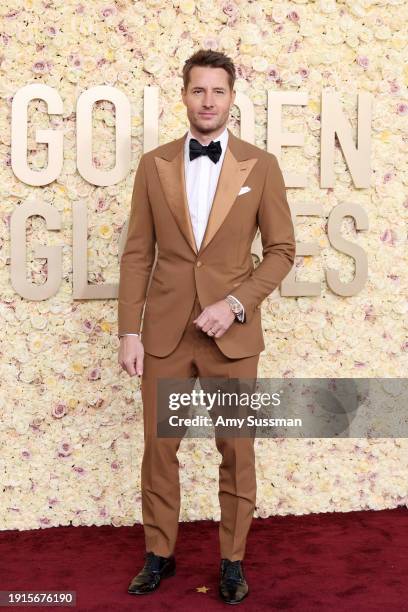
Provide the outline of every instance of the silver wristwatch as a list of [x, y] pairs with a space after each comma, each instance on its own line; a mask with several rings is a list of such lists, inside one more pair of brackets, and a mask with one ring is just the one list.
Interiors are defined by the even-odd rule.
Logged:
[[242, 310], [242, 306], [240, 305], [236, 299], [231, 296], [228, 295], [228, 296], [224, 298], [228, 303], [232, 311], [235, 315], [239, 314]]

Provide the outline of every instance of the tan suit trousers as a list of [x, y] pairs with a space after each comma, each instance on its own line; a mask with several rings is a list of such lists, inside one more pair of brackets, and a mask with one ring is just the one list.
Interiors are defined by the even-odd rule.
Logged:
[[[162, 378], [181, 379], [195, 377], [256, 378], [259, 355], [235, 359], [229, 358], [222, 353], [214, 340], [191, 322], [203, 311], [196, 295], [191, 314], [180, 341], [174, 350], [166, 357], [158, 357], [145, 352], [143, 373], [141, 383], [144, 423], [144, 452], [141, 471], [142, 509], [146, 549], [158, 555], [167, 557], [174, 553], [178, 529], [180, 502], [179, 465], [177, 454], [182, 438], [157, 437], [157, 379]], [[253, 437], [217, 437], [215, 443], [222, 457], [219, 469], [219, 498], [221, 513], [219, 528], [220, 556], [232, 560], [240, 560], [244, 558], [247, 537], [251, 524], [256, 501], [256, 481], [254, 443]], [[237, 320], [231, 325], [242, 325]]]

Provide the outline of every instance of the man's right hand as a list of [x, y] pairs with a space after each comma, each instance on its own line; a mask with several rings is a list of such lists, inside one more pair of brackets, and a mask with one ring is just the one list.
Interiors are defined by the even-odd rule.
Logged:
[[126, 370], [131, 377], [136, 375], [141, 376], [143, 373], [144, 348], [140, 336], [125, 335], [120, 337], [120, 345], [118, 357], [118, 362], [122, 368]]

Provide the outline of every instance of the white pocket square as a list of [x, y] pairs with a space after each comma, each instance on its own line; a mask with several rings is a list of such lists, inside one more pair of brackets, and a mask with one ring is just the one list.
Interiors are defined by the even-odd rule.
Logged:
[[250, 191], [252, 189], [248, 186], [243, 186], [240, 190], [238, 195], [241, 195]]

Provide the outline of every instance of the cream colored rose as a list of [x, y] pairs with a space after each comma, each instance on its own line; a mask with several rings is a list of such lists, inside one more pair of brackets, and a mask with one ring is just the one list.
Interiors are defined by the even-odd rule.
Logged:
[[373, 33], [375, 38], [382, 41], [383, 40], [388, 40], [391, 36], [391, 32], [389, 27], [383, 24], [379, 27], [374, 29]]
[[265, 57], [261, 56], [257, 56], [253, 58], [252, 65], [253, 69], [258, 72], [263, 72], [267, 69], [268, 65], [268, 61]]
[[164, 28], [166, 28], [173, 24], [176, 18], [176, 14], [174, 10], [172, 8], [168, 7], [160, 11], [158, 15], [157, 20], [160, 26]]
[[258, 45], [260, 38], [260, 34], [258, 26], [250, 23], [247, 23], [242, 25], [240, 29], [241, 39], [241, 44], [248, 45]]
[[152, 54], [145, 59], [144, 64], [144, 69], [148, 72], [154, 74], [159, 72], [163, 67], [163, 59], [160, 55], [154, 54]]

